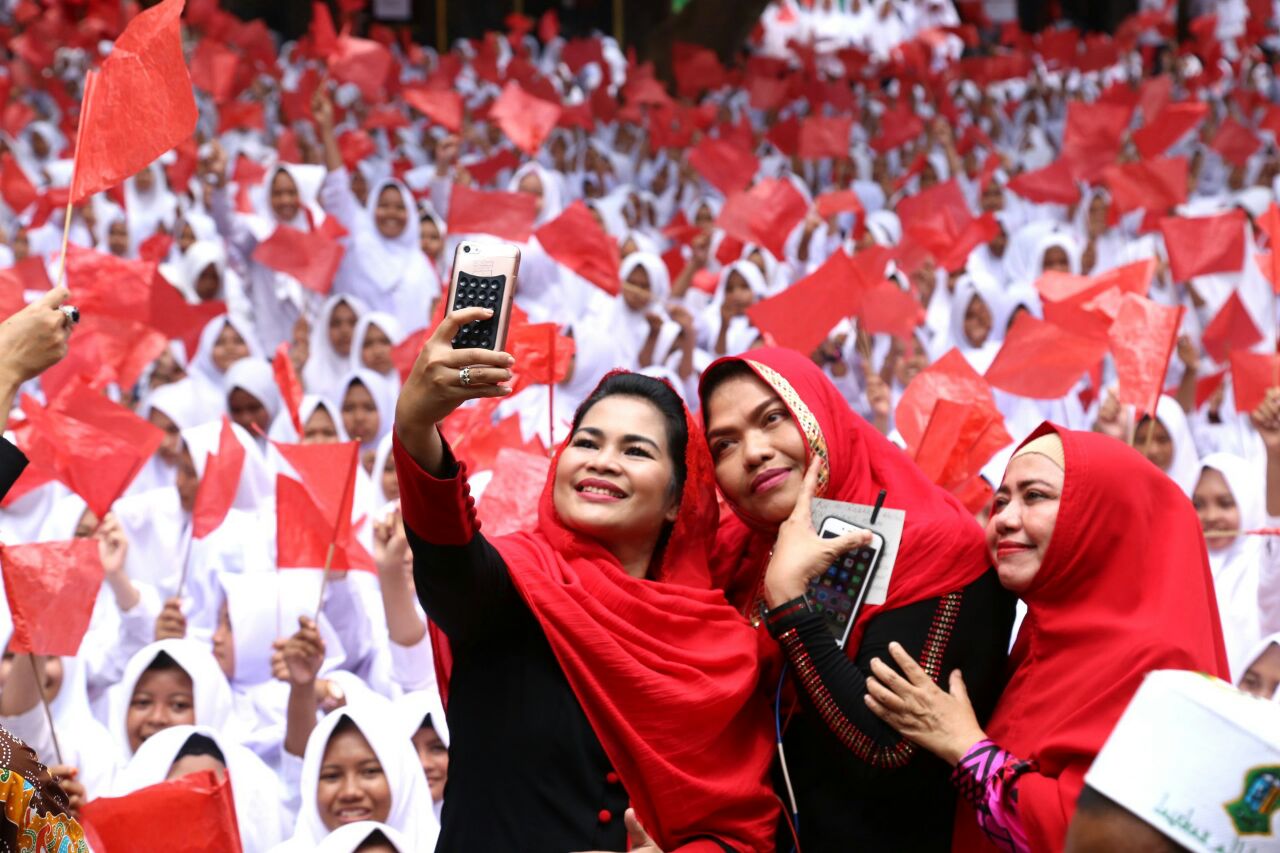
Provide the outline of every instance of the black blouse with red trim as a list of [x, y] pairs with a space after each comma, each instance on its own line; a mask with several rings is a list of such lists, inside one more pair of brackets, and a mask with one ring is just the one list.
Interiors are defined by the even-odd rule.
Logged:
[[[907, 742], [865, 706], [866, 682], [873, 657], [893, 665], [887, 646], [896, 640], [945, 688], [952, 670], [960, 668], [980, 723], [987, 721], [1001, 692], [1015, 601], [1001, 586], [993, 569], [959, 591], [879, 613], [868, 624], [854, 660], [836, 645], [822, 616], [806, 607], [786, 608], [768, 621], [768, 628], [783, 648], [803, 706], [784, 731], [784, 746], [798, 806], [801, 848], [803, 852], [869, 850], [950, 851], [957, 792], [950, 781], [951, 769], [943, 761]], [[779, 849], [790, 849], [781, 839]]]

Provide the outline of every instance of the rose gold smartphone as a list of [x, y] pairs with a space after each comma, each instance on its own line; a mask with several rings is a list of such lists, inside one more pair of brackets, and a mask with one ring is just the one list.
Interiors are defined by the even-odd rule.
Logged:
[[481, 348], [499, 351], [505, 347], [520, 259], [520, 249], [513, 244], [495, 241], [465, 241], [456, 246], [447, 304], [449, 312], [470, 307], [487, 307], [495, 312], [490, 319], [464, 324], [453, 340], [453, 348]]

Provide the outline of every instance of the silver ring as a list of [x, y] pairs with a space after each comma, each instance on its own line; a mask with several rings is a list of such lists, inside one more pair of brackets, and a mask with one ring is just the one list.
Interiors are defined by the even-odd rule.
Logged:
[[465, 367], [459, 370], [459, 376], [460, 384], [465, 387], [470, 385], [472, 381], [471, 376], [471, 367]]

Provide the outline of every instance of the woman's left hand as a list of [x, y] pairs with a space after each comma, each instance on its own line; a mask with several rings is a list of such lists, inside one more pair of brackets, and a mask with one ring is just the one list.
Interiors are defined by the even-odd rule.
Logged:
[[78, 780], [79, 770], [71, 765], [56, 764], [49, 766], [48, 771], [67, 796], [72, 818], [77, 818], [87, 799], [87, 791], [84, 785]]
[[[625, 816], [625, 823], [628, 833], [628, 849], [630, 853], [663, 853], [660, 847], [648, 834], [637, 818], [634, 809], [627, 809]], [[607, 853], [607, 851], [591, 851], [588, 853]]]
[[950, 692], [944, 692], [911, 657], [899, 643], [889, 645], [890, 654], [906, 676], [901, 676], [880, 659], [873, 659], [871, 666], [874, 677], [867, 679], [868, 694], [865, 701], [870, 710], [909, 740], [935, 754], [952, 766], [956, 765], [971, 747], [987, 737], [978, 723], [959, 669], [950, 675]]

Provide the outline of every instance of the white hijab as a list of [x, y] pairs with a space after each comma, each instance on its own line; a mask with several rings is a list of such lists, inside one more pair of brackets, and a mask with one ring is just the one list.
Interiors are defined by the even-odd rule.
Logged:
[[340, 407], [344, 405], [346, 396], [352, 384], [358, 381], [369, 391], [379, 415], [379, 426], [377, 435], [363, 445], [362, 449], [374, 448], [381, 439], [390, 432], [394, 418], [396, 403], [396, 392], [382, 375], [366, 368], [350, 371], [340, 385], [341, 397]]
[[[245, 450], [245, 458], [232, 508], [255, 513], [274, 497], [274, 481], [265, 458], [253, 437], [245, 429], [231, 423], [232, 432]], [[182, 430], [181, 437], [190, 455], [198, 477], [203, 478], [209, 455], [217, 452], [220, 440], [222, 421], [211, 421], [198, 426]]]
[[272, 364], [263, 359], [250, 356], [236, 361], [229, 366], [224, 376], [224, 392], [227, 397], [236, 389], [243, 390], [261, 402], [273, 420], [281, 413], [282, 405], [279, 389], [276, 384]]
[[[352, 345], [348, 361], [348, 371], [367, 367], [362, 360], [363, 346], [370, 327], [375, 326], [384, 332], [393, 347], [403, 341], [404, 335], [400, 322], [393, 315], [379, 311], [373, 311], [361, 315], [353, 332]], [[401, 380], [394, 366], [388, 374], [379, 374], [398, 392]]]
[[234, 805], [243, 850], [249, 853], [267, 850], [281, 842], [285, 835], [286, 829], [281, 803], [283, 795], [278, 777], [261, 759], [250, 750], [212, 727], [204, 725], [193, 726], [183, 725], [162, 730], [146, 740], [116, 778], [114, 796], [122, 796], [165, 781], [180, 751], [193, 736], [200, 735], [212, 740], [224, 757], [227, 772], [231, 779]]
[[[722, 325], [721, 308], [724, 302], [729, 276], [736, 272], [745, 280], [758, 301], [768, 296], [768, 286], [762, 273], [756, 265], [748, 261], [739, 260], [725, 267], [721, 272], [716, 291], [711, 302], [699, 317], [699, 345], [707, 352], [719, 356], [715, 351]], [[731, 319], [726, 339], [726, 350], [724, 355], [738, 355], [752, 347], [760, 335], [746, 316], [739, 316]]]
[[[161, 386], [151, 391], [139, 407], [138, 414], [146, 420], [152, 411], [159, 411], [173, 421], [179, 430], [191, 428], [220, 415], [219, 411], [212, 411], [207, 399], [200, 396], [191, 378], [186, 378]], [[171, 487], [176, 485], [176, 467], [164, 462], [156, 452], [149, 459], [130, 486], [130, 492], [135, 493], [161, 487]]]
[[1157, 405], [1156, 418], [1164, 427], [1168, 433], [1173, 445], [1173, 455], [1170, 467], [1167, 471], [1168, 476], [1176, 482], [1186, 495], [1190, 498], [1199, 479], [1202, 467], [1198, 451], [1186, 415], [1177, 401], [1166, 395], [1161, 395]]
[[[405, 737], [410, 740], [422, 728], [429, 726], [437, 734], [446, 750], [450, 745], [450, 735], [445, 712], [437, 689], [412, 691], [393, 701], [399, 718], [398, 723]], [[443, 800], [432, 803], [438, 820], [442, 814]]]
[[[349, 294], [335, 294], [326, 299], [317, 318], [311, 327], [308, 359], [303, 369], [302, 377], [306, 390], [313, 393], [322, 394], [332, 390], [350, 368], [351, 351], [347, 356], [340, 355], [333, 349], [329, 336], [329, 327], [333, 312], [340, 303], [345, 303], [355, 314], [358, 321], [368, 310], [363, 301]], [[354, 352], [354, 334], [352, 349]]]
[[381, 833], [398, 853], [413, 853], [416, 849], [401, 833], [384, 824], [372, 821], [362, 821], [341, 827], [324, 838], [315, 849], [315, 853], [354, 853], [376, 833]]
[[178, 277], [177, 286], [189, 304], [198, 304], [203, 300], [198, 296], [196, 287], [198, 279], [207, 267], [214, 266], [219, 280], [218, 292], [211, 298], [226, 300], [227, 257], [225, 249], [219, 242], [212, 240], [198, 240], [189, 247], [178, 264]]
[[[283, 224], [305, 232], [310, 231], [322, 223], [325, 215], [318, 201], [319, 191], [326, 173], [324, 166], [278, 163], [268, 171], [262, 184], [251, 189], [249, 195], [254, 213], [246, 215], [245, 220], [251, 232], [259, 242], [266, 240], [273, 234], [277, 226]], [[299, 198], [299, 210], [288, 223], [278, 219], [270, 202], [271, 186], [280, 171], [289, 175], [296, 185]]]
[[[341, 415], [341, 406], [324, 396], [317, 394], [305, 394], [299, 406], [299, 420], [305, 430], [308, 421], [317, 410], [323, 409], [333, 421], [338, 441], [348, 441], [349, 437], [344, 427]], [[268, 437], [273, 441], [285, 443], [301, 443], [303, 436], [298, 435], [291, 418], [286, 414], [274, 420]]]
[[188, 373], [202, 395], [218, 401], [216, 412], [225, 412], [224, 374], [213, 361], [213, 350], [219, 336], [228, 324], [244, 339], [251, 357], [260, 358], [264, 357], [253, 329], [248, 327], [242, 320], [234, 319], [224, 314], [211, 319], [202, 330], [195, 355], [189, 360]]
[[[985, 373], [999, 350], [1004, 331], [997, 326], [1006, 313], [1002, 310], [1002, 302], [998, 283], [991, 279], [967, 273], [958, 278], [952, 300], [949, 328], [949, 336], [932, 354], [935, 361], [954, 346], [978, 373]], [[978, 347], [971, 343], [964, 331], [965, 314], [975, 297], [986, 305], [991, 317], [991, 328], [985, 340]]]

